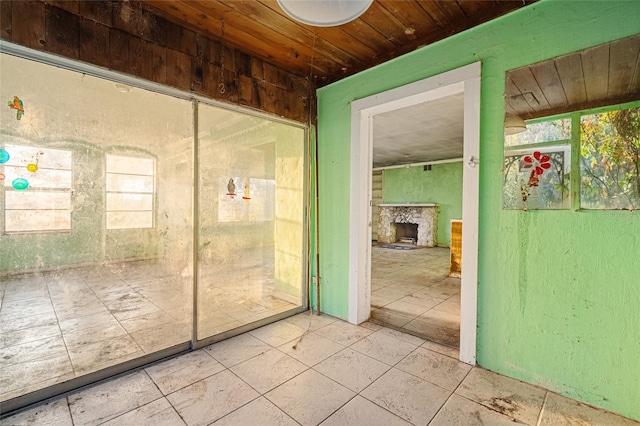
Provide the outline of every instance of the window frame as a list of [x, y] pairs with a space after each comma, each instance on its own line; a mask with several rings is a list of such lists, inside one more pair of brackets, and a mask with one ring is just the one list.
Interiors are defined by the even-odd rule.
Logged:
[[[28, 188], [24, 191], [16, 190], [11, 183], [7, 175], [6, 167], [15, 168], [20, 168], [21, 166], [5, 163], [1, 164], [3, 174], [5, 175], [4, 182], [0, 183], [3, 188], [3, 205], [4, 219], [2, 225], [2, 235], [38, 234], [69, 234], [73, 232], [73, 199], [72, 201], [74, 178], [74, 154], [73, 150], [54, 147], [50, 147], [19, 143], [3, 142], [1, 146], [5, 149], [11, 146], [35, 150], [61, 151], [69, 154], [69, 169], [61, 168], [43, 167], [39, 166], [37, 170], [54, 170], [67, 171], [70, 173], [69, 186], [49, 187], [44, 187], [30, 184]], [[27, 191], [31, 194], [62, 194], [67, 193], [69, 209], [43, 208], [39, 208], [35, 210], [39, 210], [67, 211], [69, 227], [62, 228], [32, 229], [8, 229], [8, 218], [7, 211], [24, 211], [29, 209], [19, 208], [9, 208], [7, 204], [7, 193], [21, 193]]]
[[[156, 229], [157, 185], [157, 159], [150, 155], [145, 157], [133, 154], [105, 153], [104, 157], [105, 173], [104, 210], [105, 214], [104, 221], [106, 231]], [[109, 175], [130, 176], [151, 176], [152, 188], [151, 192], [123, 191], [108, 190], [108, 183]], [[110, 210], [108, 203], [108, 194], [121, 194], [144, 195], [149, 195], [151, 199], [151, 208], [147, 210]], [[152, 167], [151, 174], [133, 173], [111, 172], [108, 167], [109, 163], [109, 157], [113, 157], [126, 158], [132, 160], [148, 160], [152, 161]], [[123, 213], [146, 212], [150, 212], [150, 225], [142, 227], [110, 227], [109, 222], [109, 214], [115, 212]]]

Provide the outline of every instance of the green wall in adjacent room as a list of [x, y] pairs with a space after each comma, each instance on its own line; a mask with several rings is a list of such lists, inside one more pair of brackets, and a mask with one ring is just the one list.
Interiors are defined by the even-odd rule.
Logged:
[[502, 209], [503, 130], [505, 77], [506, 71], [640, 33], [640, 1], [571, 1], [541, 0], [509, 14], [318, 90], [319, 183], [321, 306], [326, 313], [343, 318], [348, 316], [349, 244], [349, 206], [351, 102], [378, 93], [480, 61], [482, 65], [481, 90], [479, 260], [477, 336], [477, 362], [483, 367], [560, 392], [569, 396], [640, 420], [640, 316], [637, 312], [640, 301], [640, 216], [640, 212], [563, 210], [559, 211], [508, 211]]
[[387, 169], [383, 171], [383, 203], [434, 203], [438, 204], [437, 241], [438, 246], [450, 246], [450, 219], [461, 219], [462, 215], [462, 161], [454, 163], [436, 164], [431, 166], [431, 170], [424, 170], [423, 166]]

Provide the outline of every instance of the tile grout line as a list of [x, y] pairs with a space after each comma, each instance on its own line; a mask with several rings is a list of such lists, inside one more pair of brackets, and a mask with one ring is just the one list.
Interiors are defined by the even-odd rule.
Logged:
[[546, 391], [542, 406], [541, 407], [536, 424], [536, 426], [540, 426], [543, 416], [549, 393], [550, 392]]

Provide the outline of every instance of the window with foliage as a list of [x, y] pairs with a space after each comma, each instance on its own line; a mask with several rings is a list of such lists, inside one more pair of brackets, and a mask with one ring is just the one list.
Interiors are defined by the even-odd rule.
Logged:
[[141, 158], [111, 155], [106, 156], [106, 229], [152, 228], [154, 223], [153, 217], [154, 195], [155, 184], [154, 179], [155, 161], [150, 158]]
[[636, 107], [584, 115], [580, 116], [580, 184], [581, 208], [590, 209], [640, 209], [640, 108]]
[[5, 144], [3, 151], [8, 159], [2, 165], [4, 169], [2, 174], [5, 188], [5, 219], [4, 228], [5, 232], [30, 232], [67, 231], [71, 229], [72, 151], [10, 144]]
[[570, 157], [571, 119], [559, 119], [528, 124], [525, 132], [505, 137], [503, 197], [503, 209], [570, 209]]

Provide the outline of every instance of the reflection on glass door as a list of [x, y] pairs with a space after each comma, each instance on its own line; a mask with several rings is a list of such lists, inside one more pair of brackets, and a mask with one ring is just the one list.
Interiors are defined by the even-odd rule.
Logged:
[[303, 306], [304, 247], [304, 130], [298, 127], [208, 105], [200, 104], [198, 113], [199, 209], [198, 214], [197, 339], [199, 340], [267, 319], [275, 315]]
[[187, 346], [192, 332], [192, 207], [190, 196], [193, 184], [193, 135], [192, 102], [0, 53], [0, 98], [5, 105], [0, 112], [0, 360], [0, 405], [5, 410], [9, 400], [178, 345]]

